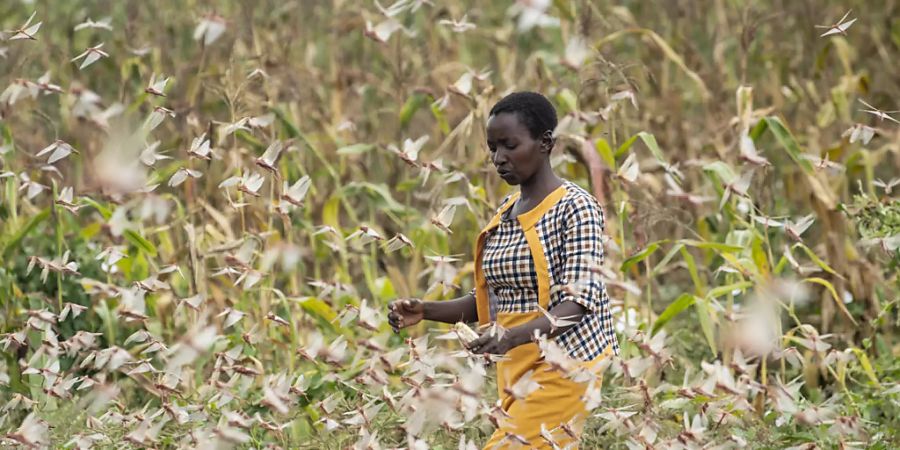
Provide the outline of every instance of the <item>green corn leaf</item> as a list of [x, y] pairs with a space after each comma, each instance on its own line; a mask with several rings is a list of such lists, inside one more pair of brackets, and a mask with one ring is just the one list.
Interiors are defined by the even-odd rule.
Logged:
[[432, 115], [435, 119], [442, 134], [445, 135], [449, 134], [451, 130], [445, 113], [439, 107], [439, 106], [432, 103], [430, 106], [430, 108]]
[[388, 210], [398, 212], [402, 212], [406, 210], [406, 207], [396, 201], [388, 188], [383, 184], [377, 184], [366, 182], [351, 182], [344, 187], [344, 191], [352, 195], [352, 194], [361, 190], [367, 191], [376, 195], [384, 201]]
[[858, 324], [847, 309], [840, 297], [838, 295], [832, 283], [824, 279], [816, 277], [812, 277], [802, 280], [804, 281], [818, 284], [824, 286], [828, 290], [836, 304], [841, 311], [854, 325], [858, 326]]
[[623, 273], [627, 272], [631, 267], [650, 256], [652, 254], [659, 248], [660, 242], [654, 242], [649, 245], [642, 250], [627, 258], [623, 262], [620, 269]]
[[758, 270], [763, 276], [767, 276], [770, 272], [770, 265], [765, 251], [763, 247], [764, 243], [762, 239], [757, 236], [754, 236], [751, 246], [751, 256]]
[[774, 269], [773, 268], [773, 273], [776, 275], [780, 275], [784, 268], [789, 262], [787, 257], [783, 255], [779, 260]]
[[284, 111], [279, 107], [275, 107], [277, 108], [273, 108], [273, 112], [275, 113], [276, 117], [282, 125], [287, 131], [288, 137], [292, 138], [300, 136], [300, 131], [293, 122], [289, 119]]
[[235, 138], [250, 145], [256, 151], [260, 153], [264, 152], [267, 146], [261, 141], [251, 134], [245, 131], [241, 130], [236, 130], [234, 134]]
[[689, 239], [683, 239], [678, 241], [679, 242], [687, 246], [711, 250], [716, 250], [720, 252], [734, 253], [742, 251], [744, 247], [717, 242], [705, 241], [701, 241]]
[[155, 257], [157, 254], [157, 250], [156, 246], [149, 241], [136, 231], [130, 229], [126, 229], [123, 234], [128, 241], [137, 247], [143, 250], [150, 255]]
[[769, 129], [794, 162], [798, 164], [805, 172], [810, 173], [813, 169], [811, 163], [800, 156], [802, 152], [799, 146], [793, 136], [784, 124], [779, 117], [771, 116], [764, 118]]
[[721, 183], [726, 184], [731, 184], [737, 181], [738, 177], [730, 165], [722, 161], [716, 161], [704, 166], [703, 169], [706, 172], [712, 173], [716, 175]]
[[683, 246], [683, 244], [679, 242], [672, 246], [672, 247], [663, 258], [652, 270], [650, 275], [651, 277], [660, 272], [666, 267], [671, 260], [680, 250]]
[[764, 120], [759, 120], [754, 127], [749, 130], [749, 136], [755, 143], [763, 134], [768, 128], [767, 122]]
[[17, 248], [25, 236], [32, 232], [38, 225], [49, 217], [50, 213], [50, 209], [48, 207], [33, 216], [24, 224], [5, 239], [3, 241], [2, 249], [0, 249], [0, 259], [5, 259], [11, 251]]
[[323, 224], [330, 226], [337, 230], [340, 229], [340, 216], [339, 212], [340, 208], [341, 196], [334, 194], [327, 200], [322, 208], [322, 213], [321, 215]]
[[622, 144], [620, 145], [616, 151], [615, 156], [617, 158], [621, 156], [627, 152], [638, 138], [638, 135], [634, 135], [627, 140]]
[[644, 143], [655, 158], [680, 185], [681, 182], [678, 173], [670, 169], [670, 165], [664, 156], [662, 151], [659, 146], [655, 136], [645, 131], [641, 131], [637, 135]]
[[374, 148], [374, 144], [362, 143], [358, 143], [339, 148], [336, 153], [340, 155], [356, 155], [365, 153], [369, 151]]
[[833, 275], [843, 279], [844, 277], [839, 274], [833, 269], [824, 261], [817, 256], [810, 248], [802, 243], [798, 243], [793, 246], [793, 248], [801, 248], [807, 255], [812, 261], [825, 271]]
[[668, 323], [673, 318], [692, 305], [696, 302], [697, 297], [691, 294], [686, 293], [681, 295], [674, 301], [667, 306], [654, 323], [651, 330], [651, 335], [655, 334], [660, 329]]
[[87, 196], [82, 196], [80, 199], [90, 206], [94, 208], [102, 215], [105, 220], [109, 220], [112, 215], [112, 211], [98, 202]]
[[607, 140], [603, 138], [599, 138], [595, 143], [595, 147], [602, 160], [606, 163], [608, 168], [612, 171], [616, 171], [617, 167], [614, 154]]
[[420, 93], [416, 93], [409, 97], [400, 110], [399, 117], [400, 125], [405, 128], [413, 118], [416, 112], [430, 102], [426, 95]]
[[563, 114], [574, 112], [578, 110], [577, 98], [574, 92], [567, 88], [560, 91], [557, 95], [557, 99], [561, 107]]
[[735, 290], [739, 290], [744, 291], [754, 285], [751, 281], [743, 281], [723, 286], [719, 286], [715, 288], [709, 290], [705, 298], [715, 298], [732, 292]]
[[687, 249], [686, 247], [682, 247], [680, 250], [683, 257], [688, 268], [688, 270], [695, 287], [695, 291], [698, 296], [704, 296], [706, 289], [705, 285], [699, 275], [695, 261], [693, 257]]
[[693, 303], [699, 319], [702, 331], [713, 355], [718, 355], [714, 329], [713, 325], [714, 321], [713, 312], [709, 305], [709, 300], [704, 297]]
[[325, 302], [315, 297], [303, 297], [305, 298], [294, 299], [306, 312], [329, 323], [334, 320], [337, 315], [333, 309]]
[[854, 352], [862, 367], [864, 372], [867, 376], [872, 384], [881, 387], [879, 380], [869, 359], [865, 352], [859, 348], [851, 347], [850, 349]]

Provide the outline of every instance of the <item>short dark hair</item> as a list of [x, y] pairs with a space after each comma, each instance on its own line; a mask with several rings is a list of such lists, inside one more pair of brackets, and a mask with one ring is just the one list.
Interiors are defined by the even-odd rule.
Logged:
[[558, 123], [556, 110], [550, 101], [540, 93], [523, 91], [509, 94], [496, 103], [490, 111], [489, 116], [493, 116], [500, 113], [516, 113], [531, 134], [532, 138], [537, 139], [547, 131], [554, 131]]

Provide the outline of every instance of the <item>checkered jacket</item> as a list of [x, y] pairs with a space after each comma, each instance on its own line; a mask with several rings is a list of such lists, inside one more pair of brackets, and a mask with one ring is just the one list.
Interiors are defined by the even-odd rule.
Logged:
[[[586, 361], [596, 358], [611, 344], [614, 354], [619, 355], [619, 346], [610, 309], [610, 303], [605, 286], [598, 273], [590, 268], [601, 264], [603, 259], [602, 236], [604, 225], [603, 209], [592, 195], [571, 181], [564, 180], [566, 193], [561, 200], [543, 215], [535, 226], [549, 266], [551, 293], [548, 310], [565, 301], [573, 301], [585, 307], [586, 313], [580, 322], [555, 338], [558, 344], [567, 350], [571, 357]], [[496, 227], [485, 240], [482, 265], [488, 287], [492, 321], [497, 312], [520, 313], [536, 311], [538, 306], [537, 281], [533, 260], [521, 226], [509, 209]], [[512, 195], [508, 195], [500, 204], [499, 211]], [[474, 296], [474, 289], [469, 293]]]

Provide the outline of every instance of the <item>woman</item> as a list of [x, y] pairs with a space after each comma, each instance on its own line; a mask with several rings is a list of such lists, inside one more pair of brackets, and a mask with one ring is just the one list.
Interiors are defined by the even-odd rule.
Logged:
[[[517, 92], [504, 97], [490, 110], [486, 132], [491, 159], [500, 177], [509, 184], [519, 186], [519, 191], [506, 197], [493, 218], [477, 238], [475, 249], [475, 287], [468, 295], [449, 301], [423, 302], [417, 299], [396, 300], [389, 305], [389, 323], [396, 330], [414, 325], [424, 319], [448, 323], [477, 321], [482, 325], [495, 321], [508, 331], [502, 334], [485, 333], [467, 346], [473, 353], [506, 355], [497, 365], [497, 385], [502, 407], [510, 417], [492, 436], [485, 448], [502, 448], [525, 439], [529, 448], [553, 448], [549, 441], [541, 436], [542, 429], [553, 431], [553, 439], [561, 446], [572, 440], [571, 434], [579, 435], [587, 414], [581, 398], [587, 387], [569, 379], [559, 371], [550, 369], [532, 338], [536, 332], [550, 337], [574, 359], [587, 367], [619, 351], [604, 285], [593, 270], [602, 260], [603, 215], [600, 206], [590, 194], [572, 182], [560, 178], [553, 171], [549, 158], [554, 145], [553, 131], [557, 124], [556, 110], [544, 96], [530, 92]], [[505, 391], [529, 371], [541, 387], [520, 400]], [[559, 318], [566, 318], [566, 326], [554, 326], [541, 309]]]

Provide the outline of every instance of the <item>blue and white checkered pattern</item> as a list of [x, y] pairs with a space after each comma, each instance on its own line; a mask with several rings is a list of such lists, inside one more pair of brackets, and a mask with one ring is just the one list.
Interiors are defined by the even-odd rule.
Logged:
[[[565, 180], [564, 184], [567, 192], [560, 201], [542, 216], [535, 226], [545, 253], [551, 280], [551, 294], [548, 310], [565, 301], [573, 301], [584, 306], [587, 311], [580, 323], [556, 337], [557, 343], [567, 350], [571, 357], [585, 361], [591, 360], [601, 355], [607, 345], [611, 345], [615, 354], [619, 355], [619, 347], [610, 310], [610, 301], [600, 275], [592, 268], [600, 265], [604, 256], [601, 237], [604, 229], [604, 219], [602, 209], [594, 197], [575, 183]], [[492, 318], [496, 312], [521, 313], [536, 311], [538, 306], [538, 289], [534, 263], [520, 223], [509, 214], [511, 207], [497, 226], [485, 240], [482, 266], [490, 294]], [[507, 196], [501, 203], [501, 207], [511, 197]]]

